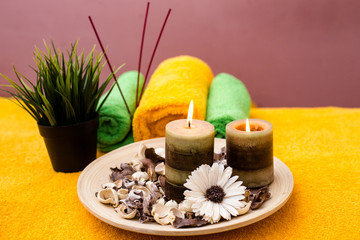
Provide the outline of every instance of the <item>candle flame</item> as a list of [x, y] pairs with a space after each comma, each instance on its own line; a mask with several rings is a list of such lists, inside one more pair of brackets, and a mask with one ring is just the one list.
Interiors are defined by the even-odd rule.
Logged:
[[187, 120], [187, 124], [189, 128], [191, 128], [191, 124], [193, 115], [193, 101], [192, 99], [189, 105]]
[[247, 118], [246, 121], [246, 132], [250, 132], [251, 131], [250, 128], [249, 120]]

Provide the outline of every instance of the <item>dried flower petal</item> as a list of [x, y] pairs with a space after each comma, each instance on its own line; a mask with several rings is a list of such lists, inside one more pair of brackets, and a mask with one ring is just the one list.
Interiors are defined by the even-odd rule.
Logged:
[[120, 216], [123, 218], [127, 219], [131, 219], [135, 217], [137, 213], [137, 212], [136, 208], [135, 210], [129, 208], [124, 204], [122, 204], [117, 208], [115, 210], [119, 215]]
[[176, 228], [196, 227], [204, 226], [204, 225], [208, 224], [208, 222], [198, 217], [191, 219], [182, 218], [178, 217], [175, 217], [175, 219], [172, 225]]
[[158, 163], [160, 164], [156, 165], [155, 170], [156, 173], [160, 175], [165, 175], [165, 165], [162, 161], [162, 163]]
[[214, 152], [214, 160], [217, 161], [221, 161], [226, 159], [226, 148], [224, 147], [222, 147], [219, 152]]
[[135, 171], [130, 165], [126, 163], [122, 163], [120, 166], [120, 168], [114, 167], [116, 168], [110, 168], [112, 172], [110, 176], [111, 180], [114, 182], [120, 179], [123, 179], [132, 175]]
[[149, 179], [149, 175], [145, 172], [136, 172], [132, 174], [132, 176], [133, 180], [141, 182], [144, 182]]
[[269, 187], [267, 186], [263, 186], [265, 187], [249, 189], [251, 193], [248, 197], [248, 200], [252, 202], [251, 207], [252, 210], [258, 209], [265, 201], [271, 197], [271, 195], [269, 191]]
[[151, 160], [152, 162], [156, 164], [160, 162], [165, 162], [165, 159], [157, 154], [156, 153], [154, 148], [147, 148], [145, 151], [145, 157]]
[[97, 194], [97, 196], [98, 200], [102, 203], [108, 204], [112, 204], [115, 207], [117, 207], [119, 202], [119, 199], [117, 193], [114, 189], [110, 188], [106, 188], [102, 190]]

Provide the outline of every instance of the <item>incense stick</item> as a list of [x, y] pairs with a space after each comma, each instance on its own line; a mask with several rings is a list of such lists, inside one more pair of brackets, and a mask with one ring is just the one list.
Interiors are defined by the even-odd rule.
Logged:
[[[127, 103], [124, 96], [122, 92], [119, 84], [117, 80], [112, 67], [103, 46], [101, 41], [94, 24], [92, 20], [91, 16], [88, 16], [89, 19], [96, 36], [101, 48], [103, 52], [108, 65], [113, 76], [115, 82], [119, 90], [126, 107], [128, 112], [129, 112], [130, 116], [131, 119], [132, 117], [132, 115]], [[110, 90], [111, 92], [113, 88], [111, 88]], [[103, 102], [105, 102], [106, 99], [105, 98]], [[109, 96], [110, 94], [106, 95]]]
[[171, 9], [169, 9], [163, 24], [159, 35], [154, 49], [151, 57], [145, 77], [145, 79], [142, 87], [141, 92], [139, 99], [139, 101], [136, 107], [137, 107], [140, 102], [142, 96], [144, 91], [145, 84], [147, 83], [149, 71], [150, 71], [151, 65], [155, 54], [159, 43], [164, 29], [169, 16], [171, 11]]
[[138, 102], [140, 99], [138, 95], [139, 87], [139, 81], [141, 66], [142, 55], [143, 49], [144, 40], [146, 27], [148, 14], [150, 3], [151, 2], [148, 2], [145, 16], [143, 28], [142, 37], [140, 49], [138, 68], [137, 84], [136, 93], [136, 105], [134, 106], [138, 106]]

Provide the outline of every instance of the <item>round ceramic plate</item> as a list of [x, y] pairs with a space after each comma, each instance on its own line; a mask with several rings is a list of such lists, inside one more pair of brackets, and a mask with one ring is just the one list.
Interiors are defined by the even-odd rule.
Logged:
[[[292, 192], [294, 183], [292, 173], [286, 165], [274, 156], [274, 182], [268, 187], [272, 197], [264, 203], [259, 209], [249, 212], [242, 216], [234, 217], [229, 221], [225, 220], [215, 224], [211, 224], [200, 227], [177, 229], [170, 225], [163, 226], [154, 222], [141, 224], [137, 219], [124, 219], [117, 215], [113, 207], [100, 203], [95, 196], [95, 192], [100, 191], [102, 183], [110, 182], [109, 176], [111, 172], [110, 167], [114, 167], [118, 166], [123, 162], [129, 162], [136, 154], [140, 143], [144, 143], [148, 147], [165, 147], [165, 138], [157, 138], [134, 143], [115, 150], [95, 160], [85, 168], [78, 179], [77, 190], [80, 201], [88, 211], [101, 220], [116, 227], [135, 232], [156, 235], [176, 236], [199, 235], [216, 233], [230, 230], [242, 227], [259, 221], [267, 217], [281, 208], [288, 200]], [[215, 139], [215, 150], [221, 149], [225, 144], [225, 139]]]

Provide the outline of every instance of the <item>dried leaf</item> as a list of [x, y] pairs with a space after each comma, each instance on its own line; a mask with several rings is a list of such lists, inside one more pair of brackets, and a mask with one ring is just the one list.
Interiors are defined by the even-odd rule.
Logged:
[[267, 186], [263, 186], [265, 187], [250, 189], [250, 195], [248, 196], [248, 200], [251, 201], [252, 201], [251, 208], [253, 210], [258, 209], [265, 201], [271, 197], [271, 193], [269, 191], [269, 187]]
[[145, 168], [145, 169], [147, 173], [148, 169], [150, 169], [154, 172], [155, 172], [155, 168], [156, 164], [150, 159], [147, 158], [143, 159], [140, 160], [143, 165]]
[[164, 175], [160, 175], [158, 178], [158, 180], [160, 184], [161, 188], [165, 189], [165, 176]]
[[226, 152], [226, 148], [224, 147], [222, 147], [219, 153], [214, 152], [214, 163], [216, 163], [224, 165], [226, 167], [227, 167]]
[[155, 221], [153, 216], [146, 214], [140, 214], [140, 215], [139, 219], [140, 223], [153, 222]]
[[220, 161], [226, 159], [226, 150], [225, 146], [223, 147], [222, 147], [219, 153], [216, 153], [215, 151], [214, 156], [214, 160], [216, 161]]
[[156, 153], [154, 148], [147, 148], [145, 151], [145, 157], [149, 159], [157, 165], [157, 164], [161, 162], [165, 162], [165, 159], [157, 154]]
[[173, 226], [176, 228], [196, 227], [204, 226], [204, 225], [208, 224], [208, 222], [197, 217], [196, 218], [188, 219], [184, 218], [176, 217], [174, 223], [173, 221]]
[[131, 178], [132, 175], [135, 171], [130, 165], [126, 163], [122, 163], [120, 166], [120, 168], [114, 167], [116, 168], [110, 168], [112, 172], [110, 176], [110, 179], [114, 182], [115, 182], [120, 179], [129, 178]]

